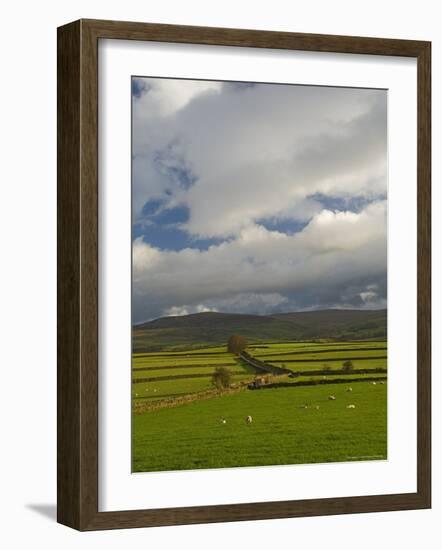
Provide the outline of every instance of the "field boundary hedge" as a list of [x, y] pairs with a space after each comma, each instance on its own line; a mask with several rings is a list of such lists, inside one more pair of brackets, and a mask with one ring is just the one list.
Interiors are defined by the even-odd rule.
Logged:
[[349, 384], [359, 382], [372, 382], [385, 381], [387, 380], [387, 376], [383, 377], [374, 377], [356, 378], [350, 379], [346, 378], [342, 378], [330, 380], [313, 380], [294, 382], [293, 383], [287, 382], [271, 383], [254, 387], [256, 386], [249, 385], [247, 389], [251, 390], [272, 389], [286, 387], [291, 388], [303, 386], [326, 385], [330, 385], [344, 383]]
[[171, 358], [175, 357], [179, 358], [196, 356], [194, 357], [228, 354], [227, 350], [223, 351], [215, 351], [199, 352], [187, 351], [189, 352], [181, 351], [176, 352], [170, 351], [166, 351], [162, 352], [158, 351], [149, 352], [139, 351], [140, 352], [134, 351], [133, 355], [139, 358], [161, 358], [166, 357]]
[[332, 358], [310, 359], [277, 359], [276, 362], [287, 363], [297, 363], [318, 362], [342, 362], [346, 360], [356, 361], [357, 360], [374, 360], [387, 359], [387, 356], [367, 356], [363, 357], [350, 357]]
[[243, 351], [238, 355], [241, 359], [256, 369], [256, 370], [265, 372], [269, 374], [288, 374], [292, 372], [285, 368], [263, 362], [244, 351]]
[[268, 355], [269, 356], [294, 355], [320, 354], [325, 353], [329, 353], [346, 352], [351, 353], [361, 351], [384, 351], [388, 349], [387, 347], [359, 347], [349, 347], [351, 348], [326, 349], [316, 350], [312, 349], [308, 351], [296, 349], [294, 351], [288, 350], [290, 351], [271, 353], [266, 354], [264, 353], [260, 356], [264, 357]]
[[[329, 376], [336, 376], [344, 374], [344, 370], [314, 370], [312, 371], [298, 371], [292, 372], [292, 375], [288, 375], [291, 377], [306, 376], [318, 376], [322, 375]], [[387, 373], [387, 369], [377, 367], [375, 368], [357, 369], [353, 369], [349, 371], [345, 371], [345, 375], [356, 374], [362, 374]]]
[[222, 366], [231, 367], [237, 366], [237, 363], [216, 363], [208, 364], [204, 363], [198, 364], [188, 364], [170, 365], [166, 365], [142, 367], [133, 367], [131, 371], [146, 371], [155, 370], [155, 371], [164, 369], [165, 370], [195, 368], [205, 368]]
[[213, 372], [209, 373], [198, 374], [186, 374], [163, 376], [149, 377], [137, 378], [133, 378], [132, 381], [133, 384], [149, 382], [157, 382], [171, 380], [175, 380], [197, 378], [210, 378], [213, 376]]
[[215, 398], [238, 393], [238, 392], [246, 390], [251, 379], [238, 384], [237, 386], [221, 390], [217, 389], [211, 389], [200, 392], [183, 395], [180, 397], [162, 398], [149, 402], [133, 402], [133, 412], [136, 414], [140, 414], [154, 410], [165, 408], [170, 408], [197, 401]]

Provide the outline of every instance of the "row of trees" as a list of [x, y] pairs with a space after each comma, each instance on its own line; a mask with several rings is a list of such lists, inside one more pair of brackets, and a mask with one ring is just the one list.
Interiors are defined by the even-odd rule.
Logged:
[[[354, 368], [353, 362], [351, 360], [347, 360], [342, 363], [342, 371], [347, 373], [351, 372]], [[328, 364], [323, 364], [322, 369], [323, 371], [327, 371], [327, 372], [332, 370], [332, 367]]]
[[[212, 377], [212, 383], [216, 388], [220, 389], [229, 387], [232, 381], [232, 374], [230, 370], [225, 367], [216, 367], [216, 368]], [[237, 355], [246, 349], [247, 345], [246, 339], [240, 335], [233, 335], [229, 338], [227, 347], [228, 351]], [[342, 371], [347, 373], [351, 372], [354, 368], [353, 362], [350, 360], [345, 360], [342, 365]], [[324, 364], [322, 369], [325, 371], [330, 371], [331, 369], [330, 365]]]
[[[216, 367], [216, 368], [212, 377], [212, 383], [217, 389], [227, 388], [231, 385], [232, 379], [232, 373], [228, 368], [224, 367]], [[230, 336], [227, 345], [228, 352], [238, 355], [247, 348], [247, 342], [245, 338], [240, 335], [237, 334]]]

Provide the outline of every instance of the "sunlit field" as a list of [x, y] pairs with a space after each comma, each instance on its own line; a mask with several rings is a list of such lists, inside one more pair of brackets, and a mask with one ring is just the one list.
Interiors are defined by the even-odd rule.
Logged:
[[[258, 389], [251, 389], [253, 381], [263, 375], [238, 355], [226, 352], [226, 346], [208, 347], [181, 351], [134, 353], [132, 364], [133, 432], [133, 471], [171, 470], [279, 464], [311, 463], [352, 460], [386, 459], [387, 346], [385, 341], [356, 342], [311, 342], [261, 343], [247, 347], [248, 353], [266, 365], [283, 367], [285, 373], [266, 377], [265, 384]], [[218, 366], [229, 370], [231, 378], [229, 391], [218, 391], [213, 384], [213, 373]], [[253, 420], [249, 426], [244, 420], [249, 414]]]
[[[133, 416], [133, 471], [149, 471], [308, 463], [317, 463], [359, 460], [378, 460], [387, 458], [387, 431], [386, 385], [359, 382], [351, 383], [352, 393], [347, 391], [347, 385], [317, 386], [246, 391], [216, 399], [196, 401], [173, 408], [166, 408]], [[246, 415], [251, 415], [254, 421], [249, 426], [245, 421]], [[332, 401], [327, 398], [332, 393], [336, 399]]]

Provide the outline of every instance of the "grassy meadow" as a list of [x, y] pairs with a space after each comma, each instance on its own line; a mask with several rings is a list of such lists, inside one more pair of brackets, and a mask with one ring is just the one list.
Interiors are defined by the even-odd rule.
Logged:
[[[172, 408], [167, 408], [133, 416], [133, 471], [154, 471], [287, 464], [318, 463], [359, 460], [385, 459], [387, 455], [386, 426], [387, 419], [386, 402], [386, 385], [358, 382], [351, 385], [353, 391], [349, 393], [346, 385], [272, 389], [257, 391], [245, 391], [219, 398], [192, 402]], [[253, 423], [248, 426], [244, 420], [247, 415], [253, 416]], [[332, 401], [328, 399], [332, 387], [336, 400]], [[347, 409], [348, 404], [356, 404], [354, 409]]]
[[[132, 450], [132, 466], [134, 472], [287, 464], [316, 463], [341, 461], [386, 459], [387, 453], [387, 345], [385, 340], [372, 341], [314, 341], [261, 342], [247, 346], [247, 352], [266, 366], [279, 366], [285, 369], [285, 374], [265, 375], [265, 383], [257, 389], [251, 389], [252, 381], [263, 378], [263, 373], [237, 355], [228, 352], [226, 346], [212, 345], [188, 349], [134, 352], [132, 360], [133, 439]], [[212, 379], [216, 367], [224, 367], [231, 372], [230, 388], [224, 391], [215, 389]], [[244, 419], [250, 414], [253, 420], [249, 426]], [[352, 367], [342, 367], [349, 360]]]

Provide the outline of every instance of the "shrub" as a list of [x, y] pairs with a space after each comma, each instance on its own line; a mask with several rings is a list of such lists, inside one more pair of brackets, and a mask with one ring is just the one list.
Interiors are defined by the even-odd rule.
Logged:
[[227, 388], [230, 386], [232, 378], [231, 372], [225, 367], [216, 367], [215, 371], [212, 377], [212, 383], [217, 389]]
[[342, 369], [345, 372], [349, 372], [353, 370], [353, 364], [351, 360], [347, 360], [343, 362]]

